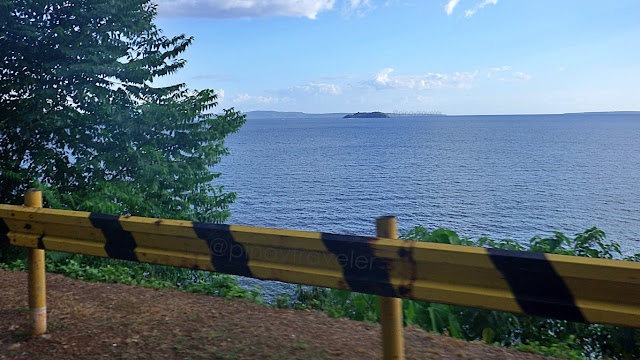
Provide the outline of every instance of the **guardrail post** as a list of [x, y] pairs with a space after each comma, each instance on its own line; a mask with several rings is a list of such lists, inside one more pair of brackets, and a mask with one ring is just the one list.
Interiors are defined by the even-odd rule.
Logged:
[[[389, 297], [384, 297], [380, 296], [380, 317], [382, 333], [383, 351], [383, 356], [385, 360], [404, 360], [403, 316], [402, 307], [402, 299]], [[376, 218], [376, 226], [377, 236], [381, 237], [394, 239], [397, 238], [396, 218], [392, 216], [385, 216]]]
[[[37, 336], [46, 333], [47, 329], [46, 308], [45, 260], [45, 252], [41, 249], [34, 249], [30, 248], [28, 254], [28, 287], [30, 315], [30, 331], [32, 336]], [[36, 189], [28, 189], [25, 195], [24, 205], [28, 207], [42, 208], [42, 194], [40, 190]]]

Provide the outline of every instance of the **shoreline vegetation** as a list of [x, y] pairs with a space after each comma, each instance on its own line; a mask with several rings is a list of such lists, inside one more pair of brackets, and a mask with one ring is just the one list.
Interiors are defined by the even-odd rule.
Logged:
[[[566, 359], [630, 359], [640, 357], [640, 330], [607, 325], [576, 323], [489, 310], [411, 300], [403, 300], [403, 318], [405, 326], [417, 326], [423, 330], [467, 341], [480, 341], [487, 344], [511, 348], [522, 351]], [[248, 290], [239, 285], [236, 276], [164, 266], [49, 251], [46, 255], [47, 271], [76, 279], [93, 282], [119, 283], [162, 289], [171, 288], [193, 293], [198, 293], [227, 298], [240, 298], [274, 308], [323, 311], [333, 318], [341, 318], [376, 323], [380, 321], [377, 296], [340, 290], [298, 285], [294, 295], [279, 295], [270, 303], [265, 303], [263, 290], [259, 287]], [[554, 232], [552, 237], [535, 236], [526, 243], [519, 243], [512, 240], [493, 240], [486, 238], [475, 240], [460, 237], [453, 231], [444, 229], [428, 230], [421, 226], [417, 226], [406, 234], [401, 235], [402, 239], [460, 245], [480, 246], [512, 250], [640, 261], [640, 254], [623, 257], [618, 243], [606, 240], [604, 232], [596, 228], [591, 228], [570, 238], [559, 232]], [[0, 269], [26, 271], [26, 257], [15, 252], [27, 253], [25, 248], [13, 248], [9, 251], [0, 250]]]

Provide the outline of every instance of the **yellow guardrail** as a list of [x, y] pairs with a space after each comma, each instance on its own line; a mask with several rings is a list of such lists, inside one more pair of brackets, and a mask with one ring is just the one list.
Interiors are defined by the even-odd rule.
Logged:
[[640, 263], [622, 261], [503, 250], [382, 238], [216, 224], [126, 216], [105, 215], [83, 212], [0, 205], [0, 237], [5, 237], [11, 245], [206, 270], [257, 278], [341, 289], [386, 296], [438, 302], [569, 320], [640, 327]]
[[[82, 212], [7, 205], [0, 205], [0, 242], [36, 249], [51, 250], [205, 270], [257, 278], [348, 290], [394, 298], [414, 299], [511, 312], [566, 320], [640, 327], [640, 263], [621, 261], [420, 242], [382, 237], [353, 236], [311, 232], [126, 216], [116, 216]], [[395, 222], [393, 230], [388, 237], [395, 237]]]

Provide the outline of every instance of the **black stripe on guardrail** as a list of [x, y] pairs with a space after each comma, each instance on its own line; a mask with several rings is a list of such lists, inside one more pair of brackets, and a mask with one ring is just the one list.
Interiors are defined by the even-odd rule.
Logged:
[[104, 248], [107, 254], [110, 258], [134, 261], [139, 261], [134, 251], [137, 245], [131, 233], [123, 229], [119, 221], [119, 216], [115, 215], [108, 215], [91, 213], [89, 216], [89, 220], [94, 227], [101, 230], [106, 241]]
[[248, 254], [243, 245], [235, 240], [230, 229], [229, 225], [221, 224], [213, 224], [197, 222], [193, 222], [193, 228], [197, 236], [207, 243], [211, 256], [211, 262], [217, 272], [248, 277], [253, 277], [252, 273], [248, 265], [249, 260]]
[[7, 235], [10, 230], [8, 226], [6, 224], [4, 220], [5, 219], [0, 218], [0, 247], [2, 247], [10, 245], [10, 241]]
[[43, 238], [44, 240], [45, 234], [43, 233], [38, 237], [38, 241], [37, 243], [38, 249], [46, 249], [44, 243]]
[[390, 266], [387, 260], [376, 257], [369, 241], [375, 241], [375, 238], [371, 238], [359, 236], [349, 236], [325, 233], [321, 233], [321, 238], [325, 246], [330, 252], [334, 254], [343, 271], [344, 278], [352, 291], [364, 293], [375, 294], [390, 297], [397, 297], [397, 294], [390, 282], [389, 270]]
[[517, 301], [524, 312], [529, 315], [554, 318], [580, 322], [587, 322], [580, 310], [576, 305], [573, 296], [561, 277], [556, 273], [551, 264], [543, 253], [536, 253], [520, 252], [498, 249], [487, 249], [489, 255], [496, 268], [501, 272], [508, 283]]

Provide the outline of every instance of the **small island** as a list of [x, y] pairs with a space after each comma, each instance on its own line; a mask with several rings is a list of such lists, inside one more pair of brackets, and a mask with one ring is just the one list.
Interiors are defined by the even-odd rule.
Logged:
[[382, 112], [356, 112], [358, 113], [345, 115], [343, 118], [388, 118], [390, 117], [386, 114]]

